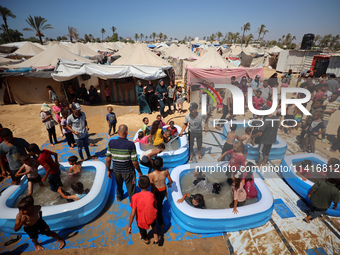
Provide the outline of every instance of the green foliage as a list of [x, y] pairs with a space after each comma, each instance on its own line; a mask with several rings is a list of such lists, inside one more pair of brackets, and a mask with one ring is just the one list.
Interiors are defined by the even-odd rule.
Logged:
[[112, 35], [109, 39], [109, 42], [117, 42], [118, 40], [118, 34], [116, 33], [114, 33], [113, 36]]
[[[15, 30], [9, 29], [8, 32], [9, 32], [10, 42], [18, 42], [23, 40], [22, 35], [23, 37], [23, 34], [17, 30]], [[4, 30], [4, 32], [0, 34], [0, 43], [9, 43], [7, 34]]]

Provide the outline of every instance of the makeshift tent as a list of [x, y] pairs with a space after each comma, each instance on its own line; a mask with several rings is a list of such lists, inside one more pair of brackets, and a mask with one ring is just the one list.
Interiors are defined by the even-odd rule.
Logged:
[[97, 43], [87, 43], [86, 46], [87, 46], [91, 49], [96, 52], [100, 51], [103, 52], [109, 52], [113, 51], [109, 49], [102, 45], [103, 44]]
[[242, 48], [240, 47], [236, 47], [233, 49], [232, 50], [230, 54], [230, 57], [239, 57], [240, 53], [242, 52]]
[[169, 53], [170, 57], [178, 59], [197, 59], [199, 58], [198, 55], [193, 52], [184, 45], [180, 45], [180, 46], [176, 48]]
[[169, 66], [169, 63], [159, 57], [154, 53], [151, 52], [145, 45], [139, 44], [135, 46], [135, 47], [131, 52], [130, 54], [124, 55], [122, 56], [117, 60], [112, 63], [112, 65], [136, 65], [155, 66], [160, 66], [162, 67]]
[[67, 50], [64, 46], [57, 44], [40, 53], [26, 61], [23, 62], [19, 64], [8, 66], [3, 66], [4, 68], [11, 69], [21, 68], [28, 67], [43, 69], [50, 69], [56, 66], [58, 62], [59, 59], [74, 60], [84, 62], [90, 62], [90, 60], [80, 56], [78, 56]]
[[29, 56], [31, 57], [36, 55], [44, 51], [45, 50], [41, 48], [30, 42], [26, 42], [26, 43], [19, 48], [19, 49], [12, 53], [16, 55], [28, 57]]
[[329, 74], [334, 74], [338, 77], [340, 77], [340, 55], [332, 55], [329, 60], [329, 64], [326, 73]]
[[246, 67], [250, 67], [254, 57], [252, 55], [245, 53], [247, 52], [242, 51], [239, 55], [239, 56], [241, 62], [241, 66]]
[[205, 54], [197, 60], [191, 63], [190, 66], [190, 67], [195, 68], [219, 68], [224, 69], [229, 67], [230, 68], [236, 67], [233, 64], [228, 62], [224, 59], [222, 57], [218, 52], [217, 54], [216, 48], [212, 46], [207, 50], [206, 54]]
[[276, 70], [280, 72], [287, 72], [290, 68], [294, 72], [300, 72], [303, 70], [309, 70], [312, 63], [314, 55], [319, 55], [321, 51], [316, 51], [294, 50], [284, 50], [282, 51], [281, 51], [279, 56], [277, 65]]
[[242, 50], [247, 54], [255, 54], [259, 51], [258, 50], [250, 45], [249, 45], [244, 49]]
[[163, 42], [159, 44], [155, 47], [160, 48], [169, 48], [169, 46]]
[[100, 54], [93, 50], [88, 47], [82, 43], [76, 43], [69, 46], [69, 51], [70, 51], [75, 54], [80, 56], [87, 57], [92, 57], [100, 55]]
[[125, 56], [131, 54], [131, 53], [135, 47], [135, 45], [133, 44], [126, 44], [123, 48], [119, 49], [120, 50], [113, 55], [116, 56], [122, 56], [120, 57]]
[[0, 66], [7, 65], [11, 65], [17, 63], [22, 62], [22, 60], [17, 60], [11, 59], [0, 57]]
[[280, 53], [283, 49], [279, 48], [281, 47], [275, 46], [271, 48], [266, 51], [271, 54], [276, 54]]

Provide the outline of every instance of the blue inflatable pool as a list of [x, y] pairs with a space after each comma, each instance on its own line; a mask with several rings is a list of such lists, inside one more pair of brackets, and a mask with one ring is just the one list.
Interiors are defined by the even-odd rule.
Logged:
[[188, 164], [177, 167], [171, 171], [171, 176], [173, 183], [169, 196], [172, 217], [176, 222], [180, 226], [187, 231], [194, 233], [210, 233], [235, 231], [249, 229], [264, 225], [271, 217], [274, 205], [274, 201], [271, 193], [265, 183], [255, 174], [255, 183], [257, 190], [257, 194], [258, 202], [240, 207], [237, 208], [239, 212], [237, 214], [233, 214], [232, 209], [200, 209], [190, 206], [187, 202], [177, 203], [177, 200], [183, 197], [180, 181], [183, 175], [190, 171], [194, 171], [196, 166], [220, 166], [227, 165], [227, 162], [211, 163]]
[[[282, 176], [293, 190], [301, 196], [305, 200], [309, 203], [312, 203], [308, 197], [308, 193], [310, 192], [311, 188], [314, 184], [313, 182], [309, 180], [303, 181], [301, 177], [296, 174], [296, 169], [292, 166], [304, 160], [310, 160], [313, 164], [317, 164], [322, 168], [315, 168], [314, 170], [321, 173], [323, 168], [320, 166], [327, 164], [327, 160], [319, 155], [312, 153], [307, 153], [305, 154], [300, 154], [285, 156], [281, 163], [281, 174]], [[339, 217], [340, 215], [340, 206], [338, 205], [336, 210], [332, 210], [333, 204], [330, 207], [326, 212], [327, 215]]]
[[[183, 137], [178, 137], [179, 143], [179, 148], [171, 151], [163, 151], [162, 153], [158, 154], [158, 156], [163, 158], [164, 168], [173, 168], [183, 164], [187, 163], [189, 155], [189, 149], [187, 137], [186, 135], [181, 136]], [[138, 142], [134, 145], [136, 145], [137, 155], [138, 153], [138, 158], [144, 152], [141, 147], [139, 142], [138, 144]], [[148, 168], [143, 166], [140, 164], [141, 169], [144, 175], [148, 173]], [[140, 128], [136, 133], [134, 137], [135, 141], [138, 137], [138, 132], [142, 130]], [[180, 126], [176, 125], [175, 126], [179, 132], [177, 133], [181, 132], [182, 128]], [[166, 130], [167, 126], [166, 126], [162, 129]]]
[[[83, 198], [74, 202], [57, 205], [42, 207], [42, 214], [44, 219], [53, 231], [60, 230], [85, 224], [89, 222], [99, 215], [105, 206], [109, 196], [112, 181], [106, 176], [106, 169], [105, 164], [99, 161], [89, 161], [87, 162], [83, 162], [82, 166], [84, 171], [95, 171], [95, 178], [90, 192]], [[18, 232], [14, 232], [14, 227], [18, 208], [12, 208], [16, 199], [24, 192], [27, 187], [27, 178], [23, 176], [20, 185], [14, 185], [9, 187], [3, 191], [0, 197], [0, 231], [12, 234], [25, 234], [23, 227]], [[59, 163], [64, 167], [70, 167], [69, 163]], [[40, 167], [39, 173], [44, 175], [45, 171]]]
[[[269, 159], [271, 160], [280, 159], [284, 157], [286, 153], [287, 147], [287, 145], [285, 141], [278, 136], [277, 135], [277, 140], [275, 144], [273, 144], [270, 152]], [[250, 143], [248, 149], [248, 154], [247, 159], [256, 160], [260, 159], [259, 158], [259, 147], [258, 145], [252, 146]], [[237, 124], [238, 128], [237, 126], [236, 133], [237, 129], [244, 128], [249, 126], [246, 120], [245, 122], [242, 121], [233, 121], [233, 124]], [[229, 122], [224, 125], [223, 129], [223, 133], [226, 137], [228, 135], [227, 134], [230, 130], [230, 122]], [[227, 139], [224, 137], [222, 137], [223, 140]]]

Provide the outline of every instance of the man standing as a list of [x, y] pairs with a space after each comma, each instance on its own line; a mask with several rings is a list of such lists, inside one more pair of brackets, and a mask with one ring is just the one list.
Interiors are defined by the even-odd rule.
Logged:
[[251, 81], [251, 87], [253, 92], [252, 93], [252, 97], [256, 96], [256, 92], [261, 85], [260, 80], [260, 76], [258, 75], [256, 75], [254, 80]]
[[179, 134], [180, 138], [183, 134], [189, 123], [189, 145], [190, 155], [189, 162], [192, 162], [193, 158], [193, 152], [194, 140], [196, 139], [198, 149], [198, 153], [197, 153], [200, 160], [202, 158], [201, 151], [202, 143], [203, 139], [202, 132], [202, 122], [204, 119], [205, 125], [205, 130], [207, 133], [208, 129], [208, 120], [206, 116], [202, 116], [198, 111], [198, 104], [194, 102], [192, 104], [191, 102], [189, 109], [190, 113], [185, 116], [185, 121], [182, 128], [181, 132]]
[[126, 185], [130, 201], [132, 197], [136, 192], [136, 177], [135, 168], [137, 171], [139, 176], [142, 176], [142, 173], [140, 169], [139, 164], [137, 160], [137, 154], [135, 144], [127, 139], [128, 131], [128, 127], [123, 124], [118, 127], [118, 139], [113, 139], [109, 141], [107, 150], [106, 159], [107, 176], [111, 179], [112, 177], [112, 172], [110, 169], [112, 159], [112, 164], [113, 174], [115, 178], [117, 186], [117, 200], [120, 202], [123, 198], [123, 190], [122, 186], [124, 180]]
[[331, 93], [337, 92], [339, 88], [339, 84], [337, 80], [335, 78], [337, 77], [333, 74], [331, 74], [329, 79], [325, 84], [327, 85], [328, 89], [328, 91], [333, 92]]
[[[265, 118], [264, 125], [260, 128], [258, 129], [261, 131], [252, 136], [252, 138], [256, 137], [261, 136], [261, 138], [259, 144], [259, 158], [258, 165], [260, 166], [265, 165], [268, 159], [272, 145], [275, 144], [276, 140], [279, 123], [279, 119], [275, 116], [272, 114], [267, 114], [269, 115]], [[264, 106], [261, 110], [268, 110], [269, 108], [268, 106]]]
[[[2, 128], [0, 131], [0, 135], [3, 141], [0, 145], [0, 156], [4, 156], [5, 156], [8, 162], [9, 167], [9, 171], [12, 181], [11, 185], [19, 185], [21, 177], [16, 177], [15, 175], [22, 165], [22, 163], [19, 159], [21, 155], [27, 155], [26, 149], [28, 148], [29, 144], [25, 139], [13, 137], [13, 134], [10, 129], [6, 128]], [[6, 177], [7, 173], [6, 172], [6, 162], [0, 157], [0, 166], [2, 173], [2, 177]]]
[[[337, 93], [333, 93], [329, 101], [327, 99], [324, 103], [326, 106], [325, 110], [323, 112], [323, 122], [326, 128], [329, 122], [329, 120], [331, 116], [335, 111], [339, 109], [340, 105], [340, 103], [337, 99], [339, 95]], [[325, 132], [323, 133], [322, 134], [322, 142], [326, 142], [326, 132]]]
[[77, 145], [78, 151], [79, 157], [80, 155], [81, 160], [84, 160], [82, 150], [83, 146], [87, 155], [87, 159], [90, 159], [95, 158], [90, 155], [89, 147], [88, 134], [89, 127], [88, 129], [88, 127], [85, 113], [81, 111], [81, 106], [77, 103], [72, 103], [72, 108], [73, 112], [74, 113], [67, 117], [67, 127], [73, 134]]
[[259, 88], [258, 90], [262, 92], [261, 97], [263, 100], [263, 101], [265, 105], [267, 101], [272, 95], [272, 91], [270, 87], [268, 85], [268, 80], [264, 80], [263, 83], [263, 87]]

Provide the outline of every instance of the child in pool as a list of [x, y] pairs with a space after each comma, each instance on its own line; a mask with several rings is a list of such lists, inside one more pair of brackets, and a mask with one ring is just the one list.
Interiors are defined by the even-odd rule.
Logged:
[[237, 206], [243, 206], [245, 202], [247, 194], [243, 186], [243, 181], [242, 183], [241, 177], [242, 173], [240, 172], [238, 172], [235, 176], [234, 183], [233, 181], [232, 187], [233, 201], [229, 204], [230, 208], [233, 208], [233, 213], [236, 214], [238, 213]]
[[141, 154], [139, 158], [140, 164], [149, 168], [149, 172], [148, 172], [149, 174], [154, 166], [153, 165], [153, 163], [154, 163], [152, 158], [156, 157], [157, 155], [158, 154], [164, 151], [165, 147], [166, 146], [162, 143], [158, 145], [157, 146], [155, 149], [150, 149], [146, 151], [145, 151]]
[[163, 164], [163, 159], [160, 157], [156, 157], [153, 162], [153, 163], [155, 170], [154, 172], [148, 174], [149, 180], [150, 178], [151, 188], [151, 192], [155, 195], [157, 203], [157, 221], [161, 228], [165, 227], [164, 226], [164, 222], [162, 214], [163, 205], [163, 201], [166, 195], [167, 195], [166, 184], [166, 179], [168, 179], [168, 186], [170, 187], [173, 182], [171, 178], [168, 170], [162, 170]]
[[201, 171], [197, 171], [195, 170], [193, 174], [195, 178], [194, 182], [193, 180], [193, 185], [198, 188], [204, 190], [206, 190], [213, 193], [214, 194], [219, 194], [221, 189], [221, 184], [219, 183], [214, 183], [212, 184], [206, 176]]
[[146, 117], [143, 118], [143, 123], [142, 130], [144, 134], [144, 136], [146, 136], [150, 134], [150, 131], [147, 125], [149, 124], [149, 119]]
[[297, 168], [296, 174], [300, 177], [301, 177], [304, 182], [305, 180], [306, 182], [307, 178], [311, 178], [312, 174], [308, 172], [311, 169], [312, 163], [310, 160], [304, 160], [297, 166], [296, 170]]
[[82, 167], [80, 162], [78, 162], [78, 157], [76, 156], [72, 156], [68, 158], [68, 161], [71, 166], [68, 173], [71, 177], [79, 177], [81, 175], [82, 171]]
[[163, 117], [161, 115], [157, 115], [156, 120], [160, 122], [161, 128], [162, 128], [167, 124], [163, 121]]
[[28, 192], [27, 196], [31, 196], [33, 193], [33, 187], [36, 182], [40, 185], [38, 186], [44, 186], [41, 176], [38, 173], [38, 169], [39, 163], [37, 160], [30, 158], [30, 156], [26, 154], [27, 155], [24, 155], [20, 156], [20, 161], [21, 161], [23, 165], [21, 167], [15, 175], [17, 177], [21, 176], [26, 175], [28, 180]]
[[174, 121], [170, 121], [169, 123], [169, 127], [168, 125], [167, 130], [171, 131], [171, 137], [175, 137], [177, 135], [178, 131], [176, 127], [173, 125], [175, 125]]
[[222, 155], [225, 155], [223, 156], [221, 156], [219, 161], [221, 161], [223, 159], [227, 161], [231, 159], [230, 158], [229, 156], [224, 159], [224, 156], [226, 155], [225, 152], [230, 150], [233, 149], [234, 143], [236, 138], [237, 139], [239, 140], [240, 138], [235, 132], [237, 125], [236, 124], [232, 124], [230, 127], [230, 132], [228, 132], [227, 136], [227, 140], [224, 145], [222, 151]]
[[17, 214], [14, 229], [16, 232], [20, 230], [22, 226], [24, 226], [24, 230], [29, 236], [32, 240], [36, 251], [39, 251], [44, 249], [38, 242], [38, 234], [42, 234], [56, 239], [59, 243], [59, 249], [61, 249], [65, 246], [65, 242], [56, 232], [50, 231], [50, 228], [42, 218], [41, 205], [34, 205], [34, 200], [32, 196], [26, 196], [19, 201], [18, 205], [19, 213]]
[[246, 198], [247, 199], [253, 199], [257, 197], [257, 191], [254, 182], [253, 169], [255, 166], [253, 163], [249, 162], [248, 162], [245, 168], [246, 172], [243, 173], [243, 180], [242, 178], [243, 185], [247, 195]]
[[182, 198], [177, 200], [177, 203], [181, 203], [185, 200], [192, 206], [196, 208], [205, 209], [205, 203], [203, 195], [199, 194], [191, 195], [187, 193], [185, 193]]
[[138, 138], [133, 142], [135, 143], [140, 142], [138, 143], [145, 144], [150, 144], [150, 140], [152, 140], [148, 138], [150, 138], [150, 135], [144, 135], [144, 132], [143, 131], [139, 131], [138, 134]]
[[77, 183], [72, 183], [71, 186], [72, 190], [76, 193], [73, 195], [65, 195], [65, 192], [60, 188], [58, 189], [58, 193], [65, 199], [76, 201], [77, 201], [84, 197], [88, 194], [89, 190], [89, 189], [84, 190], [84, 188], [83, 183], [79, 182], [75, 182]]
[[163, 137], [164, 143], [168, 143], [170, 141], [171, 137], [171, 131], [170, 130], [166, 130], [163, 134]]
[[153, 122], [150, 132], [151, 137], [153, 141], [153, 145], [156, 146], [161, 143], [164, 143], [163, 136], [163, 131], [160, 122], [157, 120]]

